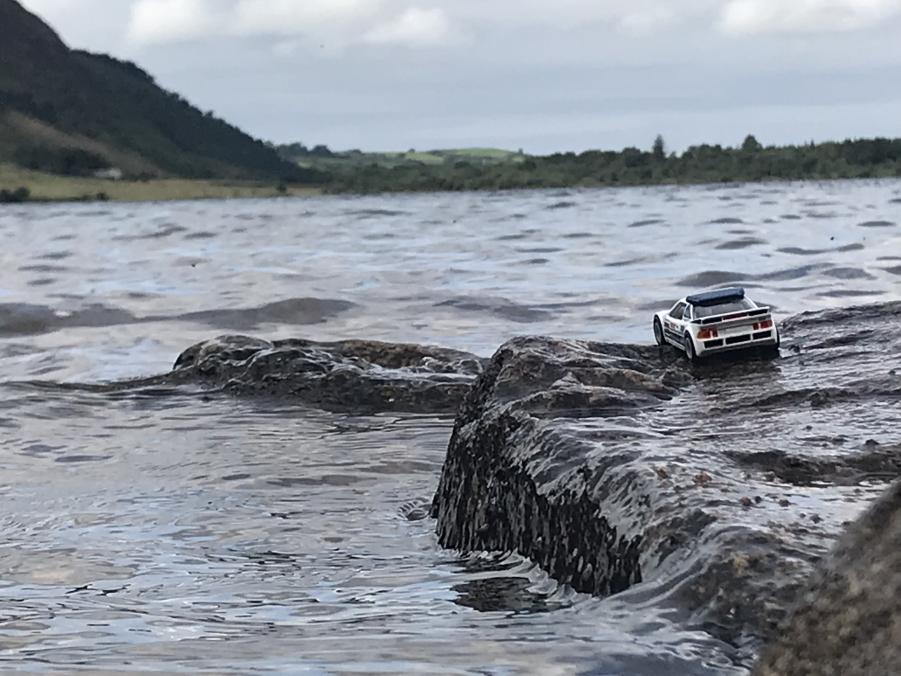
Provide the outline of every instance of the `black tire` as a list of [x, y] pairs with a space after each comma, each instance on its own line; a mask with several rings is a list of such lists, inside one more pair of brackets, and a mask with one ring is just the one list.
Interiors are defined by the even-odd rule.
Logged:
[[687, 359], [691, 362], [695, 362], [698, 358], [695, 349], [693, 341], [689, 334], [686, 333], [683, 342]]
[[653, 321], [653, 330], [656, 343], [659, 346], [666, 346], [666, 341], [663, 332], [662, 326], [659, 318], [655, 317]]

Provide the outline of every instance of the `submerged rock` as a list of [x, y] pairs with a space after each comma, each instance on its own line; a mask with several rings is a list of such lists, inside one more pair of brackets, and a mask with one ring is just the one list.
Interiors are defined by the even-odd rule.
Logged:
[[762, 640], [773, 635], [819, 559], [828, 551], [834, 537], [900, 472], [901, 384], [897, 377], [901, 303], [803, 315], [784, 324], [782, 359], [748, 358], [712, 361], [691, 367], [671, 348], [639, 347], [533, 337], [512, 340], [499, 349], [464, 400], [457, 418], [433, 508], [441, 545], [463, 551], [515, 551], [535, 561], [557, 579], [583, 592], [606, 596], [629, 589], [731, 643], [748, 647], [747, 660]]
[[427, 413], [453, 413], [475, 378], [482, 370], [483, 360], [469, 353], [444, 348], [370, 341], [350, 341], [327, 343], [302, 340], [267, 341], [244, 336], [225, 336], [190, 347], [179, 356], [170, 379], [182, 381], [199, 381], [235, 393], [294, 397], [306, 403], [330, 410], [348, 410], [360, 413], [384, 411], [405, 411]]
[[901, 668], [901, 481], [899, 481], [842, 537], [834, 551], [823, 563], [803, 595], [801, 602], [775, 643], [768, 648], [755, 671], [755, 676], [866, 676], [898, 673]]

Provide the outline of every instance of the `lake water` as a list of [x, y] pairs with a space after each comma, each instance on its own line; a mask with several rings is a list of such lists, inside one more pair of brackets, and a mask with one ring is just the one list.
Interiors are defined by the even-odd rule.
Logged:
[[452, 419], [412, 415], [351, 416], [326, 413], [287, 401], [241, 399], [182, 390], [102, 393], [61, 386], [164, 373], [184, 347], [225, 332], [324, 340], [358, 338], [439, 344], [488, 355], [508, 337], [535, 333], [649, 344], [651, 313], [691, 290], [738, 281], [783, 316], [805, 310], [901, 298], [901, 181], [758, 185], [103, 205], [0, 206], [0, 650], [7, 669], [102, 673], [152, 669], [172, 673], [468, 673], [743, 674], [732, 648], [674, 623], [653, 605], [576, 595], [518, 557], [463, 557], [437, 547], [432, 520], [407, 520], [404, 504], [429, 498], [437, 483]]

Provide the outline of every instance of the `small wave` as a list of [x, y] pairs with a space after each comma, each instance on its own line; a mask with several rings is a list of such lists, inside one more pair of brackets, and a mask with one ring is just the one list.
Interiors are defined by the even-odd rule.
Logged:
[[628, 228], [637, 228], [660, 224], [666, 222], [662, 219], [658, 219], [654, 218], [652, 219], [648, 219], [636, 221], [629, 224]]
[[156, 239], [166, 238], [172, 235], [187, 232], [187, 228], [172, 224], [164, 227], [159, 230], [153, 232], [134, 235], [118, 235], [111, 238], [116, 241], [134, 241]]
[[639, 257], [617, 261], [609, 262], [604, 264], [604, 267], [611, 267], [615, 268], [620, 267], [627, 267], [636, 264], [646, 262], [652, 260], [652, 257]]
[[765, 240], [754, 237], [744, 237], [737, 239], [728, 241], [718, 245], [715, 249], [722, 250], [737, 250], [768, 243]]
[[82, 307], [71, 311], [55, 310], [47, 306], [22, 303], [11, 303], [9, 304], [0, 304], [0, 336], [37, 334], [44, 333], [67, 327], [102, 327], [138, 321], [134, 315], [123, 309], [96, 304]]
[[513, 213], [511, 214], [505, 215], [494, 220], [494, 222], [503, 222], [525, 220], [527, 217], [527, 215], [522, 213]]
[[568, 201], [560, 201], [549, 205], [545, 208], [548, 210], [555, 210], [572, 208], [578, 205], [576, 202]]
[[828, 298], [855, 298], [869, 296], [879, 296], [883, 292], [876, 290], [866, 290], [844, 289], [837, 289], [822, 292], [818, 294], [819, 297]]
[[884, 271], [891, 273], [889, 274], [897, 275], [901, 275], [901, 265], [897, 266], [895, 266], [887, 268], [883, 268]]
[[824, 275], [838, 279], [848, 280], [863, 279], [874, 279], [874, 277], [863, 269], [850, 267], [840, 267], [822, 271]]
[[659, 301], [644, 303], [635, 306], [635, 309], [641, 311], [647, 311], [654, 312], [671, 308], [674, 303], [674, 298], [668, 298]]
[[875, 220], [863, 222], [858, 224], [858, 227], [869, 228], [894, 227], [896, 224], [893, 222], [885, 220]]
[[708, 221], [707, 223], [712, 225], [743, 224], [746, 222], [743, 219], [734, 217], [723, 217]]
[[315, 324], [357, 306], [350, 301], [312, 298], [297, 298], [270, 303], [256, 308], [232, 309], [216, 309], [173, 315], [151, 315], [139, 317], [124, 309], [100, 304], [91, 304], [69, 309], [55, 309], [42, 305], [19, 303], [0, 304], [0, 336], [41, 334], [73, 327], [105, 327], [140, 323], [178, 321], [201, 322], [216, 327], [232, 329], [255, 328], [264, 323], [277, 323], [293, 325]]
[[62, 273], [70, 271], [70, 268], [64, 266], [45, 264], [34, 264], [30, 265], [22, 266], [17, 269], [21, 272], [35, 272], [44, 274], [55, 273]]
[[758, 275], [754, 278], [764, 281], [789, 281], [803, 278], [816, 271], [832, 267], [827, 264], [813, 264], [811, 265], [801, 266]]
[[854, 243], [830, 249], [806, 249], [798, 247], [787, 247], [778, 249], [778, 253], [807, 256], [808, 255], [818, 255], [828, 253], [838, 252], [842, 253], [846, 252], [859, 251], [865, 248], [863, 244], [858, 243]]
[[348, 216], [352, 216], [365, 219], [368, 218], [389, 217], [393, 217], [410, 215], [408, 212], [388, 209], [360, 209], [346, 212]]
[[531, 253], [540, 254], [555, 253], [560, 252], [565, 250], [559, 247], [535, 247], [533, 248], [517, 248], [516, 251], [520, 253]]
[[716, 270], [697, 273], [684, 278], [676, 284], [680, 286], [702, 288], [738, 282], [743, 282], [746, 286], [750, 286], [749, 281], [789, 281], [804, 278], [817, 271], [833, 269], [830, 264], [812, 264], [755, 275], [728, 271], [720, 271]]
[[69, 251], [56, 251], [54, 252], [50, 252], [37, 257], [44, 260], [61, 260], [69, 258], [73, 256], [73, 253]]
[[99, 462], [110, 460], [112, 456], [106, 455], [107, 456], [95, 455], [68, 455], [55, 458], [55, 462], [63, 464], [77, 464]]
[[517, 323], [528, 323], [548, 320], [553, 316], [550, 312], [532, 307], [518, 304], [505, 298], [490, 298], [458, 297], [434, 304], [434, 308], [448, 307], [469, 312], [488, 313]]
[[188, 313], [171, 317], [155, 317], [146, 319], [170, 319], [201, 322], [222, 328], [235, 329], [251, 329], [267, 323], [302, 325], [321, 323], [328, 318], [356, 307], [354, 303], [342, 300], [313, 298], [295, 298], [270, 303], [255, 308], [233, 309], [217, 309]]
[[735, 282], [751, 278], [751, 276], [744, 273], [725, 271], [706, 271], [687, 276], [676, 283], [678, 286], [702, 288]]
[[184, 239], [189, 240], [196, 240], [211, 239], [215, 238], [219, 235], [213, 232], [207, 231], [199, 231], [197, 232], [193, 232], [185, 235]]

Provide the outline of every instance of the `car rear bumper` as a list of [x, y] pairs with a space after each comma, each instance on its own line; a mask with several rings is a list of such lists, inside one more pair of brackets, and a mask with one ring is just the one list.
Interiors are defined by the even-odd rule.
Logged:
[[771, 347], [778, 344], [778, 336], [775, 329], [759, 331], [702, 341], [695, 340], [697, 356], [760, 347]]

